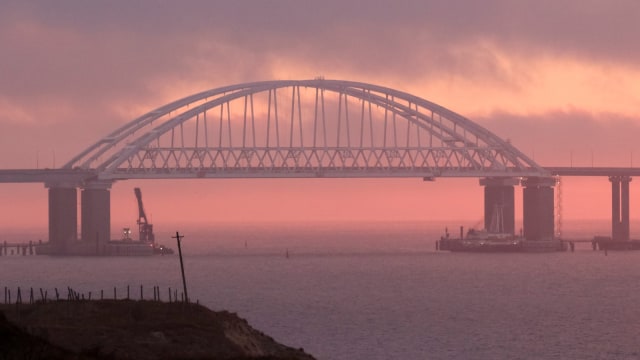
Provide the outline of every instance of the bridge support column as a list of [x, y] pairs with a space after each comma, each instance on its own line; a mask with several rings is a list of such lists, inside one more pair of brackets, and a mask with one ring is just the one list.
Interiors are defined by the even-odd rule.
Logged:
[[81, 197], [81, 235], [82, 241], [86, 244], [95, 244], [95, 250], [96, 254], [100, 254], [105, 250], [105, 245], [110, 239], [110, 192], [111, 182], [99, 182], [89, 184], [82, 190]]
[[554, 187], [557, 181], [552, 178], [528, 178], [522, 181], [523, 188], [523, 217], [524, 237], [528, 240], [551, 240], [554, 236]]
[[625, 241], [630, 239], [629, 192], [629, 184], [632, 178], [628, 176], [612, 176], [608, 178], [612, 184], [612, 239], [616, 240]]
[[77, 192], [75, 186], [53, 185], [47, 184], [48, 190], [49, 233], [49, 241], [51, 248], [51, 252], [55, 254], [61, 254], [65, 252], [70, 242], [77, 241]]
[[[484, 178], [480, 180], [480, 185], [485, 187], [484, 190], [484, 227], [493, 231], [497, 231], [506, 233], [515, 234], [515, 205], [514, 186], [520, 182], [514, 178]], [[501, 219], [495, 219], [501, 213]], [[498, 229], [493, 228], [497, 225]]]

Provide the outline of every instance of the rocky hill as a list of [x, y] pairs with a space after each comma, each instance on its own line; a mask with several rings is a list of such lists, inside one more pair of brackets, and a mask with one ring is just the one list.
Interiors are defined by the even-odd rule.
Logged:
[[202, 306], [194, 304], [123, 300], [103, 300], [99, 301], [58, 301], [25, 305], [0, 305], [0, 359], [203, 359], [255, 359], [310, 360], [314, 358], [300, 349], [294, 349], [275, 342], [272, 338], [251, 327], [246, 320], [226, 311], [212, 311]]

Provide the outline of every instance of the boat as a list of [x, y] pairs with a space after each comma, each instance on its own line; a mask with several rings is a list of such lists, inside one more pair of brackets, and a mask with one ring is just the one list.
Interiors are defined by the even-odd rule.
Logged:
[[436, 243], [436, 250], [445, 250], [457, 252], [520, 252], [535, 253], [565, 251], [567, 250], [567, 242], [552, 237], [543, 239], [528, 240], [523, 236], [505, 232], [504, 227], [502, 206], [496, 205], [492, 214], [492, 219], [489, 228], [480, 230], [469, 229], [465, 237], [462, 226], [460, 229], [460, 238], [451, 238], [447, 228], [444, 235]]
[[439, 250], [475, 252], [518, 252], [523, 251], [524, 241], [522, 237], [506, 233], [493, 233], [486, 230], [480, 230], [470, 229], [467, 233], [466, 237], [456, 238], [451, 238], [445, 235], [438, 242], [438, 246]]
[[[165, 255], [169, 255], [175, 253], [172, 249], [156, 243], [152, 230], [147, 229], [146, 238], [141, 231], [140, 240], [133, 240], [131, 237], [131, 232], [130, 228], [123, 228], [123, 238], [120, 240], [112, 240], [108, 242], [104, 248], [102, 255], [123, 256]], [[150, 226], [150, 224], [144, 224]]]
[[496, 205], [493, 210], [491, 223], [489, 229], [484, 229], [478, 230], [470, 228], [465, 237], [463, 227], [460, 228], [460, 238], [451, 238], [447, 229], [445, 229], [445, 235], [440, 238], [436, 245], [437, 249], [441, 250], [465, 252], [519, 252], [523, 251], [525, 241], [523, 237], [510, 233], [504, 231], [503, 209], [501, 205]]

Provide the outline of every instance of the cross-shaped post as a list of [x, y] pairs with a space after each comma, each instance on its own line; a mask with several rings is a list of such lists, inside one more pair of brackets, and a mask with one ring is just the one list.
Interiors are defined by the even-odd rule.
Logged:
[[181, 240], [184, 236], [179, 234], [179, 232], [176, 232], [176, 236], [172, 237], [176, 239], [177, 241], [179, 255], [181, 272], [184, 292], [185, 302], [189, 303], [189, 298], [188, 298], [186, 282], [184, 271], [183, 260], [181, 250]]

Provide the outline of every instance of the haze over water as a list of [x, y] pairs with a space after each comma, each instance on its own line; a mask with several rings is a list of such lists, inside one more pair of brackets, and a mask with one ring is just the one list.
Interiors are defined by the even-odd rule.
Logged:
[[[316, 223], [312, 224], [271, 224], [220, 225], [177, 230], [184, 234], [185, 268], [190, 297], [213, 309], [237, 312], [254, 326], [287, 345], [304, 348], [319, 359], [546, 359], [550, 358], [613, 359], [638, 358], [640, 352], [636, 344], [637, 326], [640, 322], [639, 295], [640, 252], [593, 252], [587, 244], [578, 245], [576, 252], [544, 254], [472, 254], [435, 252], [434, 241], [449, 224], [433, 223]], [[0, 286], [29, 288], [66, 289], [67, 285], [96, 297], [102, 289], [111, 298], [114, 286], [122, 297], [130, 284], [132, 298], [139, 298], [139, 286], [144, 285], [146, 298], [152, 297], [152, 285], [161, 286], [161, 296], [166, 300], [168, 288], [181, 288], [177, 256], [131, 258], [13, 256], [1, 258]], [[593, 225], [582, 228], [571, 226], [576, 236], [593, 236]], [[159, 242], [175, 247], [167, 234], [158, 233]], [[607, 222], [601, 222], [598, 227], [606, 234]]]

